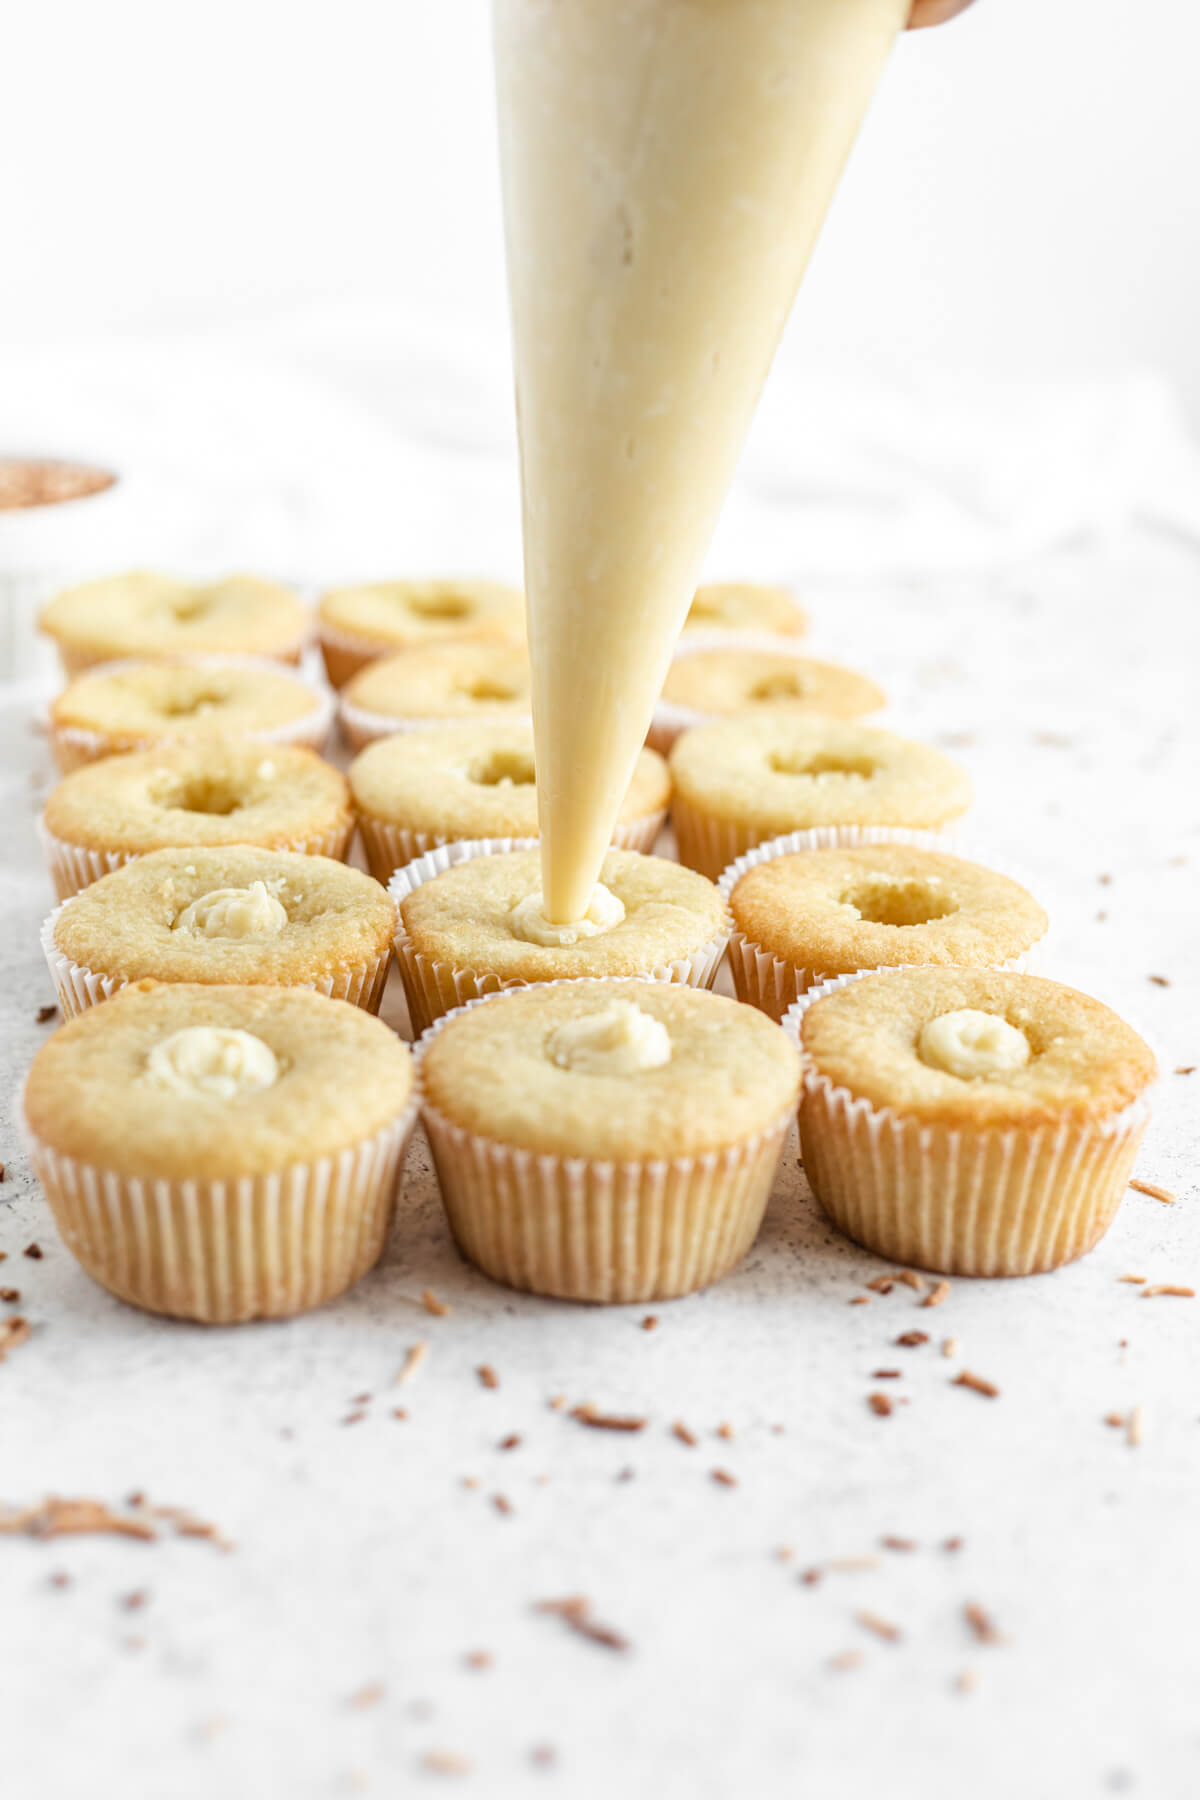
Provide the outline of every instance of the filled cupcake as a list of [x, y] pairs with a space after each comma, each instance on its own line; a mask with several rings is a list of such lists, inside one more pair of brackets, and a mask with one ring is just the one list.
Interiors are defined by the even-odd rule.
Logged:
[[75, 586], [54, 596], [41, 611], [38, 627], [54, 641], [68, 678], [93, 665], [131, 658], [153, 658], [192, 652], [255, 655], [295, 662], [299, 659], [309, 632], [309, 614], [297, 595], [284, 586], [257, 576], [241, 574], [210, 583], [188, 582], [158, 571], [135, 571]]
[[414, 648], [366, 665], [342, 688], [339, 715], [343, 737], [356, 749], [402, 730], [425, 729], [439, 723], [527, 723], [531, 715], [530, 674], [526, 649], [515, 645], [465, 641]]
[[83, 766], [65, 777], [50, 795], [41, 820], [41, 835], [56, 893], [61, 901], [140, 854], [165, 848], [243, 844], [344, 858], [354, 830], [348, 787], [342, 775], [307, 749], [242, 741], [187, 743], [109, 758]]
[[[372, 744], [352, 762], [348, 777], [369, 868], [384, 882], [395, 869], [439, 845], [465, 839], [530, 837], [539, 831], [532, 728], [528, 723], [446, 724], [403, 733]], [[671, 785], [664, 759], [646, 749], [640, 755], [612, 839], [617, 846], [650, 852], [666, 820]]]
[[966, 773], [940, 751], [877, 728], [790, 713], [734, 717], [682, 733], [668, 758], [673, 786], [672, 817], [681, 861], [714, 879], [738, 857], [762, 842], [787, 832], [820, 829], [833, 833], [834, 842], [851, 842], [873, 826], [937, 829], [960, 817], [970, 805], [972, 787]]
[[885, 841], [842, 848], [812, 848], [802, 833], [776, 839], [750, 852], [727, 869], [719, 885], [731, 909], [730, 964], [737, 996], [779, 1021], [799, 995], [831, 975], [890, 966], [933, 964], [1022, 969], [1045, 936], [1049, 920], [1039, 903], [1013, 878], [939, 848], [930, 833], [926, 842]]
[[728, 930], [727, 908], [713, 884], [667, 860], [620, 849], [608, 852], [586, 917], [568, 925], [549, 921], [542, 905], [540, 856], [528, 840], [453, 844], [436, 849], [395, 873], [389, 888], [401, 908], [396, 950], [415, 1034], [435, 1018], [470, 999], [504, 988], [562, 979], [645, 977], [699, 987], [710, 987], [723, 956]]
[[319, 752], [326, 742], [332, 714], [331, 698], [283, 665], [263, 658], [195, 656], [175, 661], [133, 661], [97, 666], [76, 677], [49, 706], [50, 746], [60, 773], [106, 756], [191, 740], [245, 737], [262, 742], [296, 744]]
[[1098, 1242], [1116, 1215], [1148, 1118], [1147, 1094], [1156, 1074], [1155, 1058], [1141, 1038], [1110, 1009], [1080, 992], [1027, 974], [954, 968], [918, 968], [843, 977], [813, 989], [788, 1012], [785, 1028], [801, 1048], [804, 1070], [799, 1126], [805, 1171], [820, 1205], [844, 1232], [887, 1259], [957, 1275], [1012, 1276], [1047, 1271], [1082, 1255]]
[[719, 583], [700, 586], [696, 591], [684, 627], [686, 633], [774, 633], [785, 637], [802, 635], [807, 629], [807, 618], [791, 592], [784, 588], [752, 583]]
[[151, 1311], [218, 1324], [301, 1313], [346, 1290], [375, 1264], [385, 1243], [415, 1104], [411, 1055], [389, 1029], [362, 1010], [305, 990], [139, 983], [64, 1025], [42, 1046], [30, 1070], [23, 1101], [34, 1167], [65, 1243], [88, 1274], [117, 1297]]
[[540, 1294], [585, 1301], [635, 1302], [683, 1295], [720, 1279], [743, 1257], [757, 1234], [792, 1116], [800, 1069], [792, 1045], [759, 1014], [712, 993], [647, 981], [562, 981], [491, 996], [441, 1019], [419, 1046], [425, 1123], [452, 1229], [464, 1253], [493, 1279]]
[[792, 649], [764, 641], [692, 648], [685, 642], [670, 667], [646, 742], [665, 755], [683, 731], [725, 715], [786, 710], [840, 719], [857, 719], [878, 711], [886, 704], [886, 696], [870, 679], [852, 670], [799, 655]]
[[397, 916], [396, 903], [374, 879], [333, 859], [240, 845], [151, 851], [105, 876], [56, 909], [43, 927], [42, 944], [64, 1015], [69, 1017], [139, 981], [307, 987], [377, 1013], [390, 966]]
[[438, 642], [482, 640], [520, 646], [525, 642], [524, 597], [520, 590], [489, 580], [400, 580], [342, 588], [325, 593], [318, 608], [318, 637], [330, 682], [339, 689], [365, 664], [396, 652]]

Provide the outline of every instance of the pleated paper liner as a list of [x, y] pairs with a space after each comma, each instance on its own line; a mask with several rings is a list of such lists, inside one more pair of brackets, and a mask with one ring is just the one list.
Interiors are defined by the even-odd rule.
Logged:
[[[67, 682], [86, 672], [93, 672], [103, 665], [111, 665], [114, 660], [108, 651], [91, 652], [80, 648], [70, 648], [55, 639], [55, 647]], [[300, 666], [311, 639], [307, 630], [301, 637], [272, 651], [260, 652], [261, 658], [270, 664]], [[176, 660], [182, 655], [205, 653], [165, 652], [160, 655], [152, 653], [149, 658], [123, 659], [119, 660]]]
[[[51, 749], [58, 770], [64, 775], [85, 764], [111, 754], [146, 749], [190, 740], [185, 733], [146, 737], [123, 743], [114, 752], [111, 735], [76, 726], [58, 725], [50, 720], [47, 726]], [[327, 743], [334, 712], [334, 699], [329, 693], [298, 672], [293, 675], [297, 687], [307, 692], [312, 702], [311, 711], [297, 719], [269, 727], [227, 734], [265, 743], [301, 746], [319, 753]], [[151, 660], [175, 665], [219, 667], [232, 665], [253, 671], [290, 674], [290, 670], [272, 658], [230, 655], [176, 654], [161, 658], [129, 658], [93, 666], [88, 672], [98, 675], [116, 674]]]
[[[57, 899], [65, 901], [95, 881], [136, 858], [139, 852], [95, 850], [57, 838], [46, 828], [43, 815], [37, 820], [37, 831]], [[341, 861], [346, 859], [354, 833], [353, 820], [343, 826], [305, 838], [272, 843], [262, 847], [328, 857]]]
[[[130, 983], [127, 978], [97, 972], [70, 959], [57, 946], [54, 933], [67, 902], [63, 902], [46, 918], [41, 929], [41, 945], [64, 1019], [69, 1019], [108, 999]], [[372, 962], [341, 966], [331, 974], [289, 984], [312, 989], [330, 998], [343, 1000], [373, 1014], [379, 1013], [393, 954], [391, 944]]]
[[[1032, 893], [1028, 878], [1003, 860], [963, 843], [952, 835], [897, 827], [828, 827], [784, 834], [751, 849], [725, 869], [717, 885], [727, 904], [739, 880], [751, 869], [781, 856], [829, 848], [848, 848], [874, 844], [909, 845], [954, 856], [1017, 881]], [[741, 932], [735, 921], [730, 928], [729, 965], [737, 997], [781, 1023], [789, 1007], [808, 990], [835, 972], [795, 965], [763, 948]], [[977, 965], [1027, 973], [1041, 972], [1048, 932], [1016, 956], [996, 963]]]
[[[551, 1297], [599, 1303], [640, 1303], [679, 1297], [717, 1282], [744, 1257], [757, 1236], [791, 1122], [790, 1111], [768, 1128], [722, 1150], [675, 1158], [622, 1161], [562, 1157], [533, 1152], [469, 1131], [450, 1120], [425, 1097], [421, 1111], [451, 1228], [463, 1253], [489, 1277], [511, 1287]], [[432, 1040], [456, 1014], [498, 998], [492, 993], [438, 1019], [415, 1046], [419, 1072]]]
[[408, 1143], [419, 1110], [416, 1087], [404, 1108], [390, 1124], [339, 1154], [290, 1165], [272, 1174], [219, 1180], [173, 1180], [129, 1177], [59, 1153], [26, 1129], [33, 1164], [64, 1242], [88, 1275], [121, 1300], [155, 1313], [224, 1326], [258, 1318], [285, 1318], [317, 1307], [347, 1290], [373, 1267], [385, 1246]]
[[929, 1122], [876, 1105], [829, 1080], [805, 1052], [800, 1032], [804, 1012], [817, 1000], [870, 973], [886, 976], [900, 971], [867, 971], [833, 978], [813, 987], [788, 1010], [783, 1027], [800, 1049], [803, 1071], [799, 1119], [803, 1167], [819, 1204], [839, 1229], [883, 1258], [902, 1264], [959, 1276], [1007, 1277], [1046, 1272], [1084, 1255], [1100, 1241], [1117, 1213], [1150, 1115], [1149, 1091], [1100, 1122], [1066, 1119], [1054, 1128], [971, 1128]]
[[[356, 819], [369, 871], [376, 880], [385, 886], [395, 872], [440, 847], [463, 841], [503, 841], [499, 840], [463, 840], [441, 832], [409, 829], [375, 817], [360, 810]], [[668, 810], [664, 808], [636, 820], [616, 824], [611, 844], [615, 848], [651, 854], [666, 823]], [[531, 846], [536, 840], [521, 840], [523, 848]]]
[[[418, 951], [405, 929], [402, 914], [396, 937], [396, 957], [405, 989], [414, 1037], [425, 1030], [438, 1018], [473, 999], [510, 987], [529, 985], [522, 981], [503, 981], [494, 974], [440, 962]], [[398, 906], [420, 886], [455, 865], [474, 858], [536, 848], [537, 838], [464, 840], [434, 848], [395, 871], [387, 887]], [[711, 987], [724, 956], [728, 935], [727, 926], [688, 957], [614, 978], [641, 978], [683, 984], [706, 989]]]
[[[387, 715], [357, 706], [341, 697], [338, 702], [339, 730], [344, 741], [357, 752], [382, 737], [474, 722], [472, 718], [463, 716], [417, 717]], [[501, 723], [527, 726], [531, 724], [531, 713], [490, 711], [481, 705], [478, 717], [478, 723]]]

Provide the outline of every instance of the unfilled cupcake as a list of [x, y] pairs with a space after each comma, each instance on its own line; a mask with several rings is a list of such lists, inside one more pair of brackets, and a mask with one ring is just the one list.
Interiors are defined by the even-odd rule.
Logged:
[[142, 979], [176, 982], [306, 987], [378, 1012], [389, 968], [397, 919], [396, 902], [372, 878], [333, 859], [241, 845], [168, 849], [142, 856], [97, 881], [54, 911], [43, 928], [42, 942], [64, 1015], [69, 1017]]
[[697, 589], [685, 623], [685, 632], [764, 632], [792, 636], [804, 634], [808, 623], [803, 610], [788, 589], [751, 583], [706, 584]]
[[137, 856], [163, 848], [246, 844], [344, 858], [354, 829], [349, 790], [342, 775], [307, 749], [235, 741], [184, 744], [110, 758], [74, 770], [52, 791], [42, 817], [42, 840], [57, 895], [60, 901]]
[[729, 915], [715, 886], [668, 860], [619, 849], [608, 853], [586, 918], [568, 926], [549, 922], [542, 907], [540, 856], [527, 839], [514, 849], [497, 850], [491, 842], [454, 844], [436, 849], [397, 872], [389, 887], [402, 912], [395, 946], [415, 1034], [437, 1017], [472, 998], [505, 987], [584, 977], [645, 977], [699, 987], [710, 987], [724, 953]]
[[319, 605], [318, 634], [329, 680], [339, 688], [366, 663], [404, 649], [453, 640], [484, 640], [521, 646], [525, 639], [524, 597], [520, 590], [489, 580], [404, 580], [342, 588], [325, 593]]
[[452, 1229], [465, 1254], [491, 1277], [521, 1289], [574, 1300], [632, 1302], [680, 1296], [720, 1279], [743, 1257], [757, 1234], [791, 1118], [800, 1069], [791, 1044], [760, 1015], [732, 1001], [696, 989], [632, 981], [569, 981], [494, 995], [442, 1019], [420, 1046], [426, 1127]]
[[1103, 1004], [1075, 990], [1026, 974], [951, 968], [879, 971], [815, 989], [788, 1012], [787, 1028], [800, 1044], [805, 1067], [799, 1124], [805, 1171], [820, 1205], [846, 1233], [889, 1260], [962, 1275], [1007, 1276], [1046, 1271], [1086, 1253], [1103, 1236], [1118, 1209], [1148, 1117], [1147, 1091], [1156, 1073], [1154, 1057], [1139, 1035]]
[[971, 784], [965, 772], [937, 750], [877, 728], [792, 714], [736, 717], [686, 731], [673, 746], [669, 761], [673, 787], [672, 815], [681, 861], [714, 879], [739, 856], [767, 839], [792, 831], [835, 827], [847, 841], [864, 828], [883, 826], [936, 829], [964, 814], [971, 800]]
[[801, 833], [763, 844], [727, 869], [719, 885], [729, 902], [734, 925], [730, 945], [730, 964], [738, 997], [779, 1021], [799, 995], [828, 976], [889, 966], [944, 964], [1019, 969], [1047, 932], [1047, 915], [1025, 888], [1006, 875], [938, 849], [906, 842], [884, 842], [841, 849], [807, 847]]
[[[352, 763], [348, 776], [368, 865], [379, 880], [386, 881], [395, 869], [436, 846], [464, 839], [531, 837], [538, 831], [532, 726], [527, 723], [435, 726], [394, 736], [369, 745]], [[641, 752], [614, 834], [614, 843], [623, 848], [651, 851], [665, 821], [671, 794], [666, 762], [651, 750]]]
[[300, 1313], [346, 1290], [375, 1263], [384, 1245], [415, 1105], [410, 1053], [391, 1031], [366, 1012], [305, 990], [139, 983], [55, 1031], [34, 1060], [23, 1097], [33, 1164], [66, 1245], [91, 1277], [120, 1298], [156, 1312], [219, 1324]]
[[439, 722], [476, 723], [518, 723], [529, 720], [531, 705], [528, 657], [522, 646], [462, 641], [411, 649], [367, 665], [347, 683], [340, 696], [340, 724], [346, 740], [358, 750], [379, 738], [403, 729], [424, 728]]
[[49, 601], [39, 616], [39, 628], [55, 641], [65, 673], [70, 677], [91, 666], [126, 658], [158, 657], [190, 652], [257, 655], [297, 662], [309, 632], [309, 614], [298, 596], [286, 587], [254, 575], [239, 574], [211, 583], [188, 582], [158, 571], [133, 571], [80, 585], [60, 593]]
[[692, 651], [685, 645], [669, 669], [647, 742], [665, 755], [682, 732], [721, 716], [764, 711], [799, 712], [840, 719], [857, 719], [877, 711], [887, 703], [884, 693], [866, 677], [837, 665], [800, 656], [790, 649], [732, 644]]
[[279, 663], [268, 659], [198, 656], [181, 662], [133, 661], [93, 668], [76, 677], [49, 706], [50, 740], [55, 762], [62, 773], [105, 756], [193, 739], [241, 737], [320, 750], [326, 741], [332, 712], [331, 698]]

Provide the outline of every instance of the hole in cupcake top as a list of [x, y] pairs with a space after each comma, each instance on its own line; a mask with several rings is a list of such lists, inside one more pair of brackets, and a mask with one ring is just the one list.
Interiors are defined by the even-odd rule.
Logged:
[[497, 750], [475, 760], [468, 769], [468, 777], [474, 784], [501, 787], [532, 785], [535, 781], [533, 758], [529, 752], [514, 750]]
[[182, 718], [200, 715], [226, 703], [227, 695], [214, 689], [200, 689], [168, 696], [160, 706], [161, 715], [168, 718]]
[[697, 592], [688, 611], [688, 623], [705, 622], [723, 618], [723, 609], [719, 596]]
[[819, 779], [828, 775], [856, 779], [868, 779], [876, 773], [879, 764], [865, 753], [792, 750], [771, 751], [767, 758], [769, 767], [776, 773]]
[[861, 920], [867, 923], [899, 927], [920, 926], [958, 911], [958, 902], [936, 882], [915, 878], [891, 878], [881, 875], [872, 879], [860, 882], [842, 892], [839, 903], [854, 909]]
[[767, 703], [782, 701], [793, 701], [803, 699], [809, 691], [809, 683], [799, 673], [790, 671], [779, 671], [763, 677], [749, 688], [747, 696], [750, 701]]
[[186, 623], [202, 616], [210, 609], [211, 601], [207, 594], [196, 590], [171, 597], [168, 603], [168, 610], [177, 621]]
[[456, 691], [469, 699], [481, 702], [513, 702], [521, 697], [518, 689], [495, 678], [481, 677], [458, 684]]
[[473, 610], [470, 601], [463, 596], [450, 593], [412, 593], [405, 598], [410, 611], [423, 618], [452, 621], [466, 619]]
[[229, 782], [220, 778], [198, 775], [178, 780], [171, 778], [155, 797], [165, 808], [215, 816], [229, 816], [245, 804], [244, 795]]

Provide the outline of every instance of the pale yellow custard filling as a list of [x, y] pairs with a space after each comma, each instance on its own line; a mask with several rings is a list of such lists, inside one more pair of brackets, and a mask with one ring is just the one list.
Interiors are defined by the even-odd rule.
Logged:
[[270, 893], [264, 881], [258, 878], [245, 887], [228, 887], [216, 889], [185, 906], [173, 922], [172, 930], [187, 931], [209, 939], [265, 939], [277, 936], [288, 923], [288, 913], [277, 897]]
[[626, 919], [625, 903], [602, 884], [597, 883], [582, 916], [570, 922], [555, 922], [548, 917], [542, 893], [537, 891], [518, 902], [512, 909], [510, 917], [514, 935], [527, 942], [547, 947], [568, 947], [612, 929]]
[[144, 1080], [157, 1088], [184, 1097], [210, 1097], [231, 1100], [252, 1095], [274, 1086], [282, 1070], [271, 1048], [258, 1036], [240, 1029], [190, 1025], [172, 1033], [155, 1044], [147, 1055]]
[[588, 1075], [630, 1075], [667, 1065], [672, 1055], [671, 1037], [665, 1025], [630, 1001], [618, 999], [602, 1011], [584, 1015], [558, 1026], [547, 1043], [550, 1057], [557, 1067]]
[[973, 1008], [961, 1008], [940, 1015], [923, 1026], [918, 1043], [919, 1058], [928, 1066], [966, 1080], [1006, 1075], [1029, 1062], [1031, 1047], [1024, 1033], [997, 1015]]

